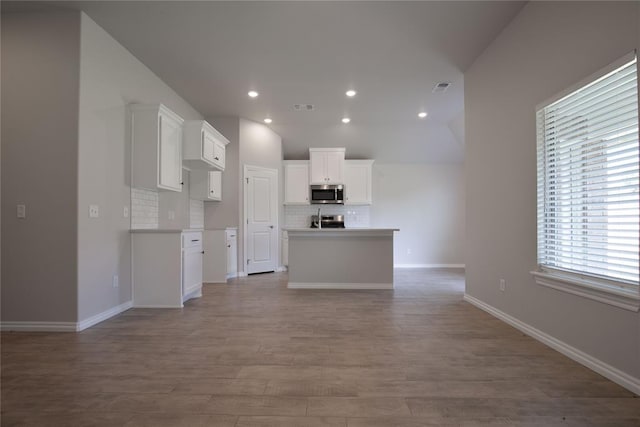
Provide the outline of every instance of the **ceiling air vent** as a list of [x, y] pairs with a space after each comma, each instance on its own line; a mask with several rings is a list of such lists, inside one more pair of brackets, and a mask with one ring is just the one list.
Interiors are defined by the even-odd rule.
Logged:
[[449, 82], [440, 82], [435, 85], [432, 91], [434, 93], [442, 93], [444, 92], [450, 87], [451, 83]]
[[295, 104], [294, 106], [294, 110], [297, 111], [313, 111], [314, 109], [314, 105], [312, 104]]

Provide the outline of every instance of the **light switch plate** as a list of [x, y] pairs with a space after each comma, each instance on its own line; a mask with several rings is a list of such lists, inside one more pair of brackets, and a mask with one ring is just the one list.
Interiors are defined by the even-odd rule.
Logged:
[[129, 210], [128, 206], [124, 206], [123, 211], [123, 216], [124, 218], [128, 218], [129, 216]]
[[89, 217], [92, 218], [98, 218], [99, 216], [99, 206], [94, 204], [90, 205], [89, 206]]
[[17, 207], [17, 218], [24, 219], [26, 218], [26, 205], [22, 204], [18, 204]]
[[175, 211], [168, 211], [168, 219], [170, 220], [174, 220], [175, 218]]

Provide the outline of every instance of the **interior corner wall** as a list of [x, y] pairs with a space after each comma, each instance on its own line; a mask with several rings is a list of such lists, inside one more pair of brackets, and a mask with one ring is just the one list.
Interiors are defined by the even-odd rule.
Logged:
[[[276, 169], [278, 173], [278, 208], [279, 222], [277, 231], [278, 251], [276, 258], [280, 266], [280, 229], [284, 219], [283, 194], [282, 188], [283, 172], [283, 163], [282, 138], [268, 127], [262, 124], [241, 118], [239, 122], [239, 165], [240, 169], [239, 204], [240, 219], [244, 216], [244, 192], [245, 186], [243, 182], [245, 165]], [[238, 247], [239, 271], [244, 271], [244, 230], [241, 223], [238, 232]]]
[[[124, 218], [123, 208], [128, 206], [130, 214], [130, 166], [129, 116], [126, 106], [131, 103], [155, 104], [162, 103], [186, 120], [202, 119], [201, 115], [142, 63], [86, 15], [81, 15], [79, 150], [79, 189], [77, 210], [78, 224], [78, 267], [79, 319], [84, 320], [109, 310], [131, 300], [131, 261], [130, 218]], [[189, 187], [186, 185], [181, 193], [159, 192], [160, 226], [166, 228], [189, 228]], [[89, 204], [97, 204], [100, 209], [100, 218], [90, 219], [87, 213]], [[170, 223], [167, 219], [169, 210], [176, 212], [176, 219]], [[113, 275], [119, 275], [119, 288], [113, 288]], [[190, 176], [184, 171], [185, 185]], [[60, 189], [54, 194], [62, 194]]]
[[[465, 74], [466, 153], [465, 157], [467, 201], [466, 293], [485, 303], [635, 378], [640, 378], [640, 314], [537, 285], [529, 273], [536, 268], [536, 105], [583, 79], [640, 46], [640, 2], [529, 2]], [[506, 279], [506, 292], [499, 291], [499, 279]]]
[[[1, 235], [2, 253], [2, 322], [77, 322], [77, 187], [80, 30], [80, 14], [76, 12], [62, 13], [1, 13], [2, 90], [1, 101], [3, 154], [1, 167], [2, 225]], [[17, 204], [26, 204], [26, 219], [16, 219]]]
[[371, 227], [400, 228], [394, 239], [394, 264], [408, 267], [458, 265], [464, 265], [465, 225], [465, 204], [464, 171], [462, 164], [373, 164], [373, 203], [371, 207]]

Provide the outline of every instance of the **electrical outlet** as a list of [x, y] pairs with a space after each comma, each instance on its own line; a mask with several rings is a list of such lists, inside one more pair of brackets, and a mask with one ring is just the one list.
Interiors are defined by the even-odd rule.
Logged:
[[505, 291], [506, 287], [506, 283], [505, 279], [500, 279], [500, 289], [501, 291]]
[[89, 218], [98, 218], [99, 216], [99, 207], [98, 205], [92, 204], [93, 205], [89, 205]]
[[412, 250], [409, 248], [407, 248], [407, 255], [411, 255], [412, 254]]
[[128, 206], [124, 206], [123, 209], [123, 216], [124, 218], [128, 218], [129, 216], [129, 208]]
[[118, 288], [119, 286], [119, 277], [118, 275], [114, 275], [112, 281], [112, 285], [114, 288]]
[[175, 211], [168, 211], [168, 219], [170, 220], [174, 220], [175, 218]]
[[26, 218], [26, 205], [22, 204], [18, 204], [17, 207], [17, 218], [24, 219]]

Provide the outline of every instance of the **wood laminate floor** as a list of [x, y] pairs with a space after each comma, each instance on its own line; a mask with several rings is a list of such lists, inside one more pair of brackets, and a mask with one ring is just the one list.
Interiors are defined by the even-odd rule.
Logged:
[[2, 426], [116, 426], [341, 427], [492, 426], [640, 426], [640, 398], [463, 301], [464, 279], [462, 270], [398, 270], [395, 291], [287, 290], [285, 272], [233, 280], [227, 285], [206, 285], [203, 298], [190, 301], [184, 309], [133, 309], [80, 333], [2, 333]]

